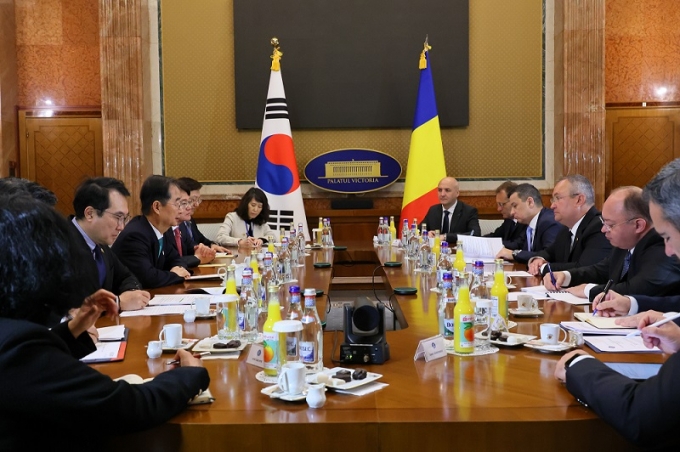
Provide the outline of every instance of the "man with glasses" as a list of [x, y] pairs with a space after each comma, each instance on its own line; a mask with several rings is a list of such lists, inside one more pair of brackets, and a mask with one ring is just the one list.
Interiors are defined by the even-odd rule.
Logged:
[[550, 274], [544, 276], [544, 284], [550, 290], [568, 287], [567, 291], [577, 296], [588, 298], [592, 301], [603, 289], [610, 278], [614, 282], [610, 289], [623, 294], [660, 295], [677, 290], [680, 286], [680, 265], [676, 259], [665, 255], [663, 240], [653, 228], [648, 205], [642, 198], [642, 190], [638, 187], [628, 186], [615, 189], [604, 203], [601, 217], [602, 231], [614, 248], [609, 256], [597, 264], [554, 273], [556, 283], [553, 285]]
[[152, 175], [143, 184], [140, 193], [142, 215], [134, 217], [120, 234], [112, 248], [119, 258], [137, 277], [145, 288], [156, 288], [183, 282], [190, 274], [178, 253], [176, 248], [166, 244], [163, 235], [170, 227], [177, 224], [177, 218], [181, 203], [181, 191], [175, 179], [162, 176]]
[[514, 191], [518, 184], [511, 181], [504, 181], [496, 190], [496, 199], [497, 211], [502, 214], [503, 222], [494, 232], [485, 235], [485, 237], [495, 237], [502, 238], [503, 246], [508, 249], [521, 249], [526, 239], [526, 225], [520, 223], [514, 219], [511, 213], [511, 206], [509, 200], [510, 196]]
[[127, 198], [130, 194], [121, 180], [105, 177], [86, 179], [76, 190], [73, 202], [75, 215], [71, 220], [73, 228], [71, 240], [92, 258], [77, 262], [93, 285], [88, 292], [93, 293], [102, 288], [117, 295], [119, 310], [136, 310], [145, 307], [150, 299], [150, 293], [141, 290], [141, 284], [131, 271], [120, 261], [110, 248], [129, 220]]
[[190, 203], [189, 220], [183, 222], [180, 226], [182, 233], [186, 233], [190, 237], [195, 247], [201, 244], [211, 248], [216, 252], [232, 254], [227, 248], [226, 248], [219, 245], [205, 237], [199, 230], [195, 220], [193, 217], [196, 210], [201, 203], [201, 192], [202, 184], [193, 178], [183, 177], [177, 180], [189, 190], [190, 195], [189, 199]]
[[529, 272], [537, 276], [543, 276], [551, 270], [558, 271], [595, 264], [606, 258], [611, 253], [611, 245], [601, 230], [600, 213], [594, 206], [595, 200], [594, 190], [589, 180], [581, 175], [570, 175], [562, 178], [555, 184], [551, 201], [551, 208], [557, 221], [567, 228], [560, 231], [554, 243], [545, 249], [535, 253], [529, 261]]

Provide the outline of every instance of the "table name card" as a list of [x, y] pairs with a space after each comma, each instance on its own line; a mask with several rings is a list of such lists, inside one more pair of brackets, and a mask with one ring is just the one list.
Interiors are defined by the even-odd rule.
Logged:
[[444, 357], [447, 355], [443, 336], [437, 335], [420, 341], [417, 348], [414, 358], [414, 361], [419, 359], [424, 358], [426, 362]]
[[263, 357], [263, 348], [262, 344], [251, 344], [248, 356], [246, 362], [259, 368], [264, 368]]

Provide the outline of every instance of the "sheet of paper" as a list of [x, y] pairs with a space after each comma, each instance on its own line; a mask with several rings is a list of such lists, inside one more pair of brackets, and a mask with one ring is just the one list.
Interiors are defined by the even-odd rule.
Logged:
[[101, 342], [114, 341], [122, 341], [125, 337], [125, 326], [121, 324], [122, 325], [117, 325], [105, 327], [97, 328], [98, 335]]
[[530, 286], [521, 288], [521, 291], [526, 292], [531, 292], [531, 293], [535, 292], [539, 292], [544, 294], [548, 292], [548, 290], [544, 285], [540, 285], [538, 286]]
[[531, 295], [534, 299], [539, 300], [547, 300], [551, 298], [544, 293], [536, 292], [528, 292], [530, 293], [522, 292], [509, 292], [508, 295], [508, 301], [518, 301], [518, 296], [521, 295]]
[[207, 297], [209, 295], [185, 294], [173, 294], [171, 295], [155, 295], [150, 301], [148, 305], [150, 306], [173, 305], [190, 305], [196, 301], [196, 299], [203, 298]]
[[493, 238], [469, 236], [459, 234], [457, 239], [463, 242], [464, 255], [467, 261], [469, 259], [490, 259], [492, 263], [493, 260], [498, 253], [503, 247], [502, 240], [501, 238]]
[[589, 299], [585, 298], [581, 298], [567, 292], [548, 292], [548, 296], [553, 299], [575, 305], [589, 305], [590, 303]]
[[193, 275], [188, 278], [188, 280], [195, 280], [212, 279], [216, 279], [220, 278], [220, 274], [214, 273], [216, 274], [197, 275]]
[[642, 338], [639, 336], [634, 337], [618, 336], [588, 336], [584, 338], [586, 343], [595, 350], [601, 352], [613, 352], [615, 353], [624, 352], [662, 353], [659, 348], [649, 349], [644, 346]]
[[594, 326], [589, 323], [580, 321], [562, 321], [561, 326], [568, 330], [578, 331], [584, 334], [601, 335], [625, 335], [631, 332], [636, 330], [634, 329], [604, 329], [598, 328]]
[[178, 314], [183, 315], [186, 310], [191, 308], [189, 305], [166, 305], [164, 306], [148, 306], [140, 310], [130, 311], [125, 311], [121, 312], [120, 317], [150, 316], [164, 315], [173, 314]]
[[511, 277], [532, 277], [533, 275], [526, 271], [504, 271], [505, 275]]
[[114, 360], [118, 357], [121, 345], [124, 343], [120, 341], [115, 342], [97, 342], [96, 344], [97, 350], [86, 356], [80, 359], [85, 362], [101, 362]]
[[627, 327], [616, 324], [616, 320], [622, 317], [607, 317], [593, 316], [592, 313], [574, 313], [574, 317], [582, 321], [587, 322], [596, 327], [600, 329], [628, 329], [632, 331], [636, 329]]
[[388, 386], [388, 384], [374, 381], [374, 382], [369, 383], [351, 389], [337, 390], [334, 391], [343, 394], [357, 395], [359, 396], [368, 394], [382, 389]]

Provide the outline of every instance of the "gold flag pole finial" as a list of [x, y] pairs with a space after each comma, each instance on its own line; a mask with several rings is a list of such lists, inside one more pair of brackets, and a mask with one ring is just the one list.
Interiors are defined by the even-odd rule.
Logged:
[[428, 35], [426, 35], [426, 38], [424, 44], [423, 50], [420, 55], [419, 64], [419, 69], [423, 70], [427, 68], [427, 60], [425, 55], [427, 51], [428, 51], [432, 48], [431, 47], [428, 43]]
[[273, 52], [271, 58], [272, 59], [271, 70], [276, 71], [280, 71], [280, 60], [283, 54], [280, 50], [279, 41], [277, 37], [273, 37], [270, 42], [273, 48]]

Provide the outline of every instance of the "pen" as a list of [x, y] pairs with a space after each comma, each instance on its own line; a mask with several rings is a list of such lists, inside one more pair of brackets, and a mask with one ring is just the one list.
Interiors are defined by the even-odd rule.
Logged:
[[[203, 356], [206, 356], [211, 354], [211, 352], [208, 351], [200, 353], [192, 355], [196, 358], [199, 358]], [[166, 365], [171, 365], [180, 364], [180, 360], [176, 359], [175, 360], [171, 360], [166, 362]]]
[[[603, 291], [603, 295], [601, 299], [601, 301], [604, 301], [613, 283], [613, 279], [609, 279], [605, 286]], [[597, 314], [598, 310], [595, 308], [593, 311], [592, 315], [594, 316]]]
[[[662, 325], [668, 322], [676, 319], [680, 317], [680, 313], [666, 313], [664, 318], [648, 326], [655, 327], [661, 326]], [[642, 333], [639, 329], [626, 335], [626, 337], [633, 337], [638, 336]], [[667, 317], [665, 316], [668, 315]]]
[[557, 289], [556, 284], [556, 279], [550, 265], [550, 263], [547, 263], [548, 270], [550, 275], [552, 285]]

